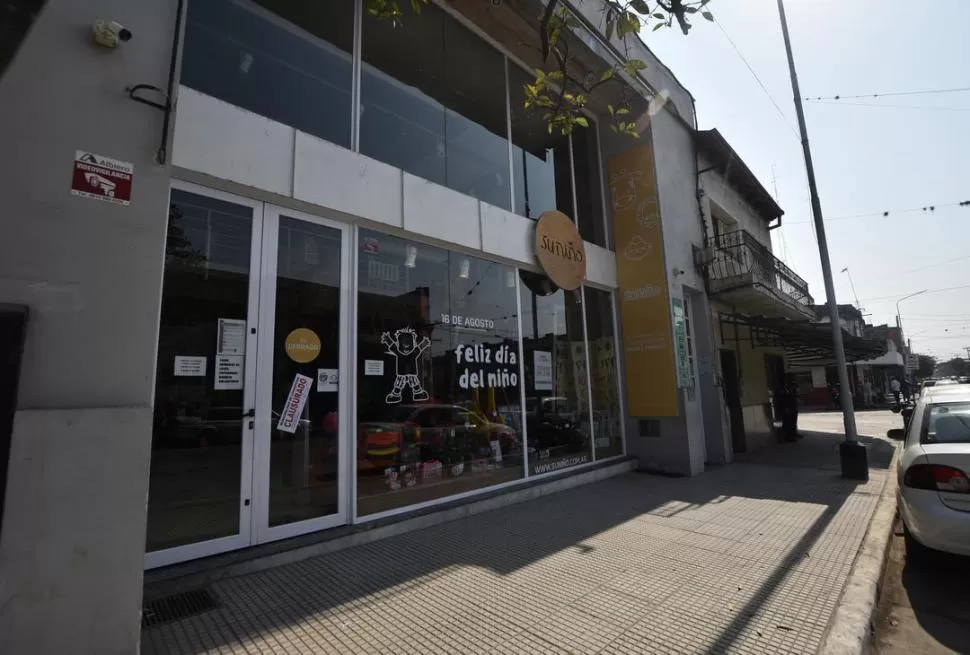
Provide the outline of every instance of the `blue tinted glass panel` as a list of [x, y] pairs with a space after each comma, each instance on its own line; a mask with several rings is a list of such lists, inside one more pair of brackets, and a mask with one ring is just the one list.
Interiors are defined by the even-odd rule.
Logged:
[[351, 112], [353, 0], [328, 0], [324, 2], [305, 2], [298, 0], [205, 0], [188, 3], [181, 82], [187, 86], [253, 112], [346, 147], [351, 145]]
[[418, 16], [409, 16], [405, 26], [396, 28], [388, 22], [365, 16], [363, 27], [361, 97], [361, 152], [413, 174], [500, 207], [511, 208], [508, 155], [504, 62], [504, 57], [435, 6], [429, 6]]

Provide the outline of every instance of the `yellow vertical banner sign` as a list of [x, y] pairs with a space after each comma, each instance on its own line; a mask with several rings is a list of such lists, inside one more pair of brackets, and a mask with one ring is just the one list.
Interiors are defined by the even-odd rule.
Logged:
[[649, 144], [643, 144], [609, 159], [608, 166], [612, 202], [622, 333], [624, 344], [627, 411], [630, 416], [657, 417], [678, 416], [677, 383], [674, 361], [669, 299], [663, 251], [662, 229], [652, 149]]

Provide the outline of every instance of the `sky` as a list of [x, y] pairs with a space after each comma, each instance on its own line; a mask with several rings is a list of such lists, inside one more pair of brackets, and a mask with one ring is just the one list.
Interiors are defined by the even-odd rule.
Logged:
[[[970, 91], [804, 103], [838, 302], [856, 304], [850, 276], [868, 322], [896, 324], [896, 301], [912, 292], [928, 291], [900, 303], [902, 323], [914, 351], [946, 359], [967, 354], [970, 343], [970, 207], [946, 207], [970, 199], [967, 171], [970, 157]], [[644, 33], [643, 40], [695, 97], [699, 129], [717, 128], [785, 211], [782, 228], [773, 232], [774, 253], [809, 283], [816, 304], [826, 299], [790, 82], [776, 0], [710, 0], [716, 24], [698, 17], [688, 37], [675, 29]], [[786, 0], [785, 6], [802, 96], [815, 98], [970, 87], [970, 0], [937, 0], [918, 2], [895, 0]], [[763, 90], [740, 56], [746, 60], [768, 92]]]

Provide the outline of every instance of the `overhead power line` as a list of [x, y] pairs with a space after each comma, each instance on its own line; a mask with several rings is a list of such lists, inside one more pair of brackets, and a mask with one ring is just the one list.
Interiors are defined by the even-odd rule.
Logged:
[[970, 87], [961, 87], [957, 88], [904, 91], [864, 94], [850, 95], [844, 95], [809, 97], [804, 98], [808, 102], [816, 101], [833, 100], [837, 101], [847, 99], [861, 99], [896, 96], [923, 95], [953, 93], [970, 91]]
[[[879, 212], [872, 212], [859, 214], [830, 217], [825, 218], [825, 222], [834, 221], [851, 220], [872, 217], [889, 217], [895, 215], [916, 212], [933, 213], [940, 209], [955, 207], [970, 207], [970, 200], [940, 204], [930, 204], [920, 207], [916, 207], [904, 209], [886, 210]], [[807, 223], [811, 221], [786, 221], [787, 225]]]
[[846, 106], [860, 107], [879, 108], [908, 109], [913, 110], [942, 111], [969, 112], [970, 108], [964, 107], [945, 107], [922, 105], [907, 105], [847, 102], [820, 101], [810, 100], [810, 104], [821, 105]]
[[[932, 289], [928, 289], [921, 293], [920, 295], [945, 292], [970, 288], [970, 285], [959, 285], [957, 286]], [[879, 297], [867, 298], [862, 298], [862, 302], [871, 302], [883, 300], [890, 300], [895, 301], [907, 294], [904, 292], [899, 292], [892, 295]]]
[[790, 122], [787, 116], [780, 107], [752, 67], [723, 27], [719, 21], [715, 20], [715, 22], [729, 43], [752, 75], [759, 86], [768, 98], [795, 137], [800, 140], [797, 132]]

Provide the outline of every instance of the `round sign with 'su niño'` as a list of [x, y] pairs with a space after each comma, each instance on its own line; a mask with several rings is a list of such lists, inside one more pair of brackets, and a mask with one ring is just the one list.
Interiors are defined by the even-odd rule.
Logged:
[[536, 256], [542, 268], [553, 283], [564, 290], [574, 290], [581, 285], [586, 275], [585, 244], [573, 221], [562, 212], [551, 210], [541, 214], [536, 225]]

